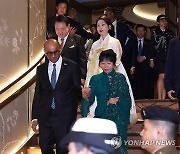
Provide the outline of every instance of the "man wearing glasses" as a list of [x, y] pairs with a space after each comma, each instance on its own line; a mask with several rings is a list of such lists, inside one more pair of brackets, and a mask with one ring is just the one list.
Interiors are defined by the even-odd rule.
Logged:
[[[77, 101], [75, 91], [81, 91], [80, 84], [80, 79], [78, 71], [79, 71], [77, 64], [61, 57], [61, 50], [58, 41], [50, 39], [45, 42], [44, 46], [44, 50], [46, 57], [47, 55], [48, 62], [43, 63], [42, 65], [38, 66], [36, 76], [36, 84], [34, 97], [33, 101], [32, 112], [32, 128], [35, 133], [39, 134], [40, 140], [40, 147], [43, 154], [54, 154], [53, 147], [54, 149], [54, 144], [59, 144], [61, 140], [68, 132], [72, 124], [76, 120], [77, 112]], [[55, 153], [60, 154], [66, 153], [66, 151], [57, 147]], [[36, 127], [39, 126], [39, 128]]]

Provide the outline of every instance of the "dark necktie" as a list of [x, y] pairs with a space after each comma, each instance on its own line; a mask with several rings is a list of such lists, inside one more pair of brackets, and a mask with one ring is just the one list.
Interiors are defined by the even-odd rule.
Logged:
[[62, 51], [64, 44], [64, 39], [61, 39], [61, 43], [60, 48]]
[[139, 41], [138, 52], [138, 56], [141, 56], [142, 52], [142, 43], [140, 39]]
[[[53, 69], [51, 77], [51, 83], [53, 90], [55, 88], [56, 82], [56, 64], [53, 64]], [[52, 109], [55, 109], [55, 102], [54, 98], [53, 98], [51, 106]]]

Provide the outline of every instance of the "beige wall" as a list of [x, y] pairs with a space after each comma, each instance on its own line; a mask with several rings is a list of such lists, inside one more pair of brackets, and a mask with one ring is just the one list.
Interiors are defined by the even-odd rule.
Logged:
[[[42, 51], [44, 42], [46, 38], [46, 0], [0, 0], [0, 92], [2, 89], [3, 85], [8, 85], [9, 81], [17, 75], [23, 68], [27, 69]], [[32, 98], [32, 89], [28, 89], [17, 98], [16, 98], [11, 102], [7, 105], [0, 109], [0, 154], [8, 154], [13, 153], [12, 151], [19, 147], [22, 143], [29, 135], [29, 120], [30, 118], [28, 112], [31, 112], [30, 106], [31, 102], [29, 98]]]

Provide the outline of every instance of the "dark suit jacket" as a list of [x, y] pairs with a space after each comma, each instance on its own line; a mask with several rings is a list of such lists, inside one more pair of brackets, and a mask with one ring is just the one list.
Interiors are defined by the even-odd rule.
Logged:
[[[120, 42], [124, 53], [125, 52], [126, 52], [132, 49], [132, 47], [136, 42], [136, 36], [132, 30], [130, 30], [130, 28], [125, 24], [118, 22], [117, 23], [117, 28], [116, 26], [117, 30], [116, 28], [117, 34], [117, 38]], [[128, 42], [126, 42], [127, 40], [127, 38], [129, 38]]]
[[61, 68], [58, 80], [57, 81], [54, 91], [49, 80], [48, 73], [48, 64], [47, 62], [42, 64], [43, 65], [38, 66], [36, 76], [36, 84], [34, 97], [33, 101], [32, 112], [32, 119], [37, 119], [40, 124], [44, 122], [47, 120], [49, 115], [50, 115], [51, 109], [52, 98], [56, 99], [55, 100], [56, 106], [56, 111], [60, 121], [69, 124], [73, 122], [76, 118], [77, 108], [77, 102], [76, 98], [75, 91], [79, 90], [80, 91], [81, 90], [80, 85], [80, 79], [78, 73], [78, 69], [77, 64], [71, 61], [63, 59]]
[[117, 30], [116, 28], [117, 34], [117, 38], [120, 42], [122, 47], [123, 52], [122, 57], [121, 59], [124, 66], [128, 74], [130, 70], [129, 69], [133, 66], [135, 65], [136, 61], [133, 57], [135, 56], [134, 54], [136, 53], [137, 49], [137, 43], [136, 36], [132, 30], [130, 30], [130, 28], [125, 24], [118, 22], [117, 23], [117, 28], [116, 26]]
[[167, 59], [166, 63], [165, 76], [165, 83], [166, 89], [167, 91], [174, 90], [175, 90], [176, 95], [179, 99], [180, 97], [180, 68], [179, 70], [180, 62], [180, 37], [178, 37], [171, 40], [169, 46]]
[[[87, 60], [84, 46], [83, 41], [79, 35], [76, 34], [72, 35], [70, 33], [64, 45], [61, 55], [63, 57], [71, 60], [77, 63], [80, 69], [80, 76], [83, 80], [84, 79], [86, 78], [87, 66]], [[55, 39], [58, 40], [58, 38], [56, 35]]]
[[150, 53], [150, 40], [149, 40], [145, 38], [144, 39], [142, 53], [141, 57], [142, 56], [144, 56], [147, 58], [141, 63], [137, 62], [137, 60], [138, 50], [137, 50], [134, 58], [136, 58], [136, 65], [134, 66], [139, 67], [140, 67], [139, 70], [141, 67], [141, 71], [146, 71], [151, 68], [149, 67]]

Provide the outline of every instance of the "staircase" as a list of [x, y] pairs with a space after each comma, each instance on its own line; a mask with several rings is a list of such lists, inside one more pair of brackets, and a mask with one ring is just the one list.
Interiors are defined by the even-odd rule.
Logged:
[[[157, 105], [165, 106], [170, 108], [176, 111], [178, 111], [178, 105], [177, 101], [165, 100], [137, 100], [136, 102], [136, 106], [138, 118], [138, 120], [137, 122], [132, 128], [128, 129], [128, 139], [129, 143], [128, 148], [128, 154], [148, 154], [147, 152], [142, 149], [141, 148], [139, 145], [133, 145], [134, 140], [140, 140], [140, 134], [139, 136], [141, 129], [142, 131], [143, 126], [143, 122], [141, 116], [140, 117], [140, 112], [141, 108], [148, 106]], [[37, 138], [38, 137], [34, 136], [33, 137], [29, 142], [26, 149], [26, 152], [25, 149], [23, 153], [21, 153], [22, 151], [22, 150], [15, 154], [40, 154], [41, 154], [41, 152], [37, 142]], [[178, 152], [178, 154], [180, 154], [180, 131], [179, 129], [178, 135], [176, 139], [176, 144]], [[76, 118], [80, 118], [80, 112], [78, 109], [78, 117]]]

